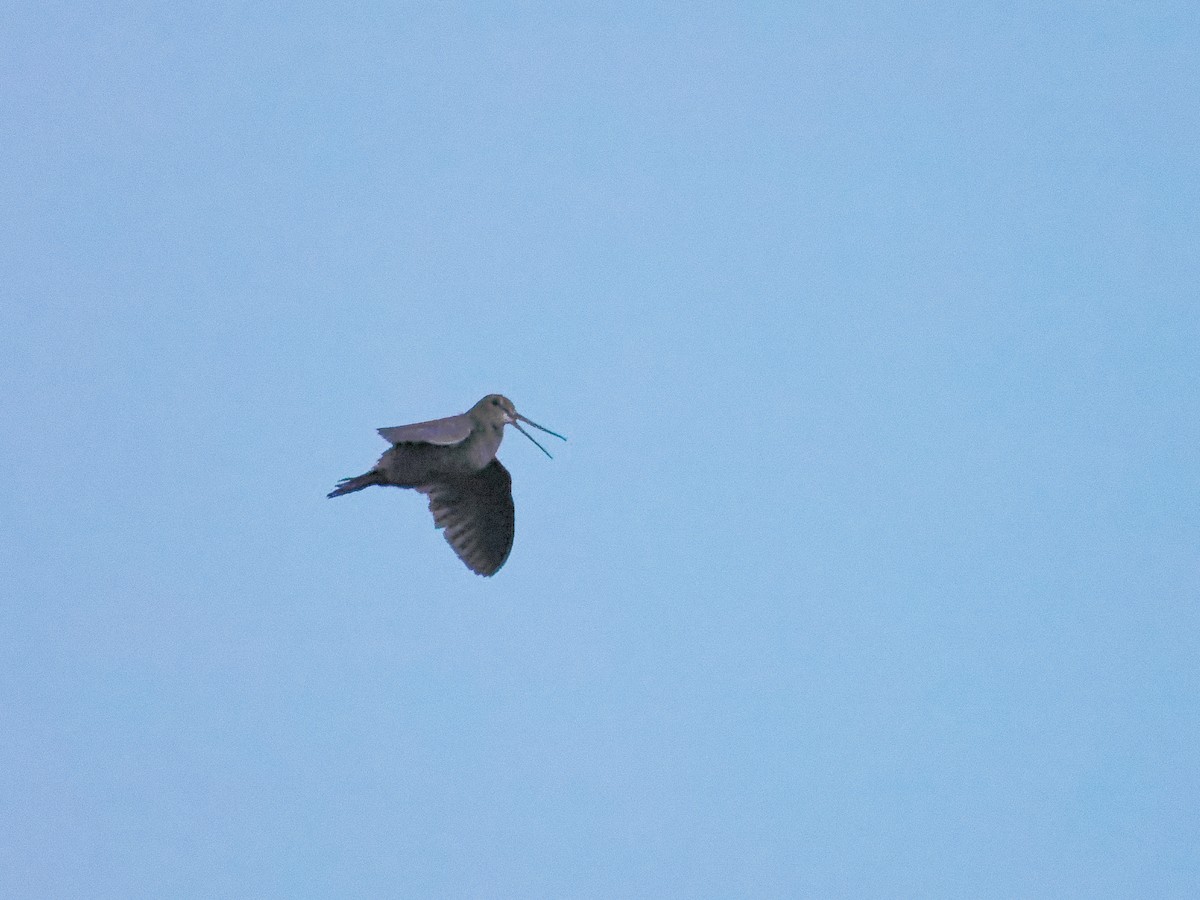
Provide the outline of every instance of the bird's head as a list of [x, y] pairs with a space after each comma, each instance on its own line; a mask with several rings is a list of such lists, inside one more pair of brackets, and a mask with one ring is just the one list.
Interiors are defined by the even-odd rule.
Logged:
[[472, 417], [479, 421], [501, 426], [511, 424], [534, 443], [548, 456], [552, 455], [518, 423], [523, 422], [565, 441], [566, 438], [536, 423], [517, 412], [512, 402], [501, 394], [490, 394], [481, 399], [471, 410]]

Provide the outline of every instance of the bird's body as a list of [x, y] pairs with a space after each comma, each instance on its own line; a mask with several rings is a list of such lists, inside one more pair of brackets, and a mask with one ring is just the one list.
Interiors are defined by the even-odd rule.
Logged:
[[462, 561], [478, 575], [492, 575], [504, 564], [511, 549], [515, 526], [515, 513], [511, 493], [511, 476], [496, 457], [505, 424], [512, 424], [532, 439], [518, 424], [520, 420], [562, 438], [517, 413], [510, 400], [495, 394], [486, 396], [463, 415], [378, 430], [392, 445], [367, 474], [342, 480], [328, 496], [332, 498], [378, 484], [415, 489], [427, 495], [436, 526], [445, 529], [445, 538]]
[[462, 442], [450, 445], [441, 445], [412, 440], [395, 443], [381, 457], [377, 466], [385, 476], [387, 484], [405, 487], [413, 487], [448, 477], [469, 476], [481, 470], [495, 458], [502, 438], [502, 428], [472, 431]]

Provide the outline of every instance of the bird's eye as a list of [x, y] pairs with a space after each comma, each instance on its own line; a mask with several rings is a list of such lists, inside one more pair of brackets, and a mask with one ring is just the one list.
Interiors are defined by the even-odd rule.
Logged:
[[495, 406], [499, 406], [500, 404], [499, 400], [497, 399], [492, 399], [491, 403]]

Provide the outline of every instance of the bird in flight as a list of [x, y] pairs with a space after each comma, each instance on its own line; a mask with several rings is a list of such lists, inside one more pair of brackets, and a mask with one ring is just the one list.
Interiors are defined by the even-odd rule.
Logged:
[[415, 489], [428, 497], [435, 524], [462, 562], [477, 575], [491, 576], [503, 566], [513, 545], [515, 517], [510, 474], [496, 457], [506, 424], [512, 424], [550, 457], [550, 453], [519, 424], [523, 422], [565, 441], [565, 437], [538, 425], [517, 412], [511, 401], [500, 394], [489, 394], [463, 414], [425, 422], [378, 429], [378, 433], [392, 445], [368, 473], [340, 480], [328, 497], [333, 498], [379, 484]]

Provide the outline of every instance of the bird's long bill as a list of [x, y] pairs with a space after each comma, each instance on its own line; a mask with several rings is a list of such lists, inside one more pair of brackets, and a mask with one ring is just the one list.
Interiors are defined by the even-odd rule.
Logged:
[[[565, 441], [566, 437], [541, 426], [517, 412], [514, 419], [522, 421], [540, 430]], [[519, 422], [514, 420], [512, 423], [521, 433], [529, 439], [550, 458], [554, 457], [536, 439], [520, 426]]]

